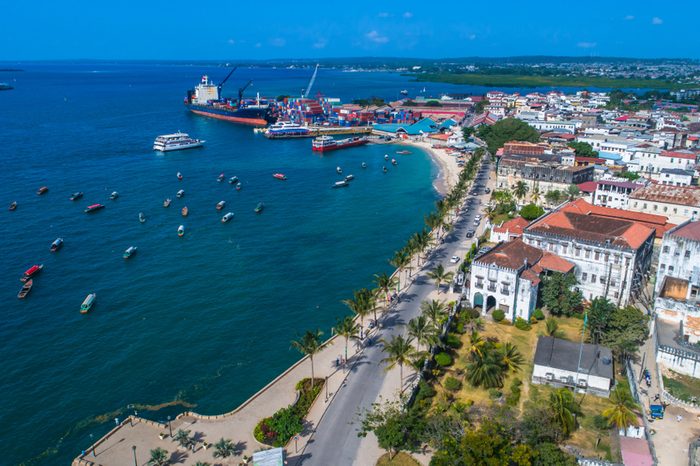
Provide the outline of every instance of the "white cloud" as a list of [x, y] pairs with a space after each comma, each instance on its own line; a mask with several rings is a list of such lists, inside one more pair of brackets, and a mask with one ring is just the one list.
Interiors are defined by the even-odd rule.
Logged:
[[633, 15], [628, 15], [624, 17], [625, 20], [630, 21], [631, 21], [635, 19], [635, 16]]
[[235, 45], [236, 43], [237, 42], [233, 39], [228, 39], [227, 42], [229, 45]]
[[275, 47], [284, 47], [286, 44], [286, 40], [282, 38], [272, 38], [270, 41], [270, 45], [271, 45]]
[[380, 12], [379, 14], [378, 12], [378, 17], [381, 18], [387, 18], [391, 16], [391, 14], [387, 12]]
[[388, 42], [389, 41], [388, 37], [384, 36], [380, 34], [375, 30], [373, 30], [364, 35], [369, 40], [377, 44], [384, 44]]
[[316, 42], [313, 43], [313, 48], [320, 49], [325, 48], [325, 47], [327, 44], [327, 40], [323, 38], [319, 38]]
[[587, 49], [591, 48], [595, 48], [597, 45], [597, 43], [595, 42], [591, 42], [583, 41], [577, 43], [577, 47]]
[[651, 22], [652, 22], [653, 25], [659, 25], [663, 24], [663, 20], [659, 17], [653, 17]]
[[413, 13], [409, 11], [407, 11], [403, 13], [403, 17], [407, 19], [409, 19], [413, 17]]

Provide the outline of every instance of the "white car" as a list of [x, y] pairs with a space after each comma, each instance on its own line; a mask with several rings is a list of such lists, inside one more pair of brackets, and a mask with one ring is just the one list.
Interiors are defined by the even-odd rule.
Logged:
[[460, 261], [460, 257], [455, 255], [451, 257], [450, 262], [453, 264], [455, 264], [459, 262]]

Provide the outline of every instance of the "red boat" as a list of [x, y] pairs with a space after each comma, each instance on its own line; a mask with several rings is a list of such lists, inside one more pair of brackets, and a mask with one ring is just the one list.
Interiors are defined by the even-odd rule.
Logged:
[[370, 141], [365, 137], [356, 137], [341, 139], [337, 139], [337, 140], [330, 136], [322, 136], [315, 138], [312, 142], [312, 151], [322, 152], [352, 147], [366, 144]]
[[25, 282], [35, 275], [43, 269], [43, 264], [39, 264], [41, 265], [34, 265], [24, 272], [23, 276], [21, 279], [21, 281]]
[[287, 180], [287, 176], [281, 173], [276, 173], [272, 175], [275, 178], [279, 180]]
[[94, 205], [90, 205], [85, 209], [85, 213], [88, 213], [96, 211], [101, 209], [105, 207], [104, 205], [100, 204], [92, 204]]

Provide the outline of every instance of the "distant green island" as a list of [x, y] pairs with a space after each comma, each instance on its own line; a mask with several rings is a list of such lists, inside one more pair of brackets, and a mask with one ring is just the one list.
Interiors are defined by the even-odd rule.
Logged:
[[673, 90], [694, 87], [690, 85], [658, 80], [629, 78], [612, 78], [592, 76], [551, 76], [504, 74], [441, 73], [427, 73], [423, 74], [407, 74], [420, 82], [440, 82], [456, 84], [502, 87], [592, 87], [617, 89], [624, 88], [659, 89]]

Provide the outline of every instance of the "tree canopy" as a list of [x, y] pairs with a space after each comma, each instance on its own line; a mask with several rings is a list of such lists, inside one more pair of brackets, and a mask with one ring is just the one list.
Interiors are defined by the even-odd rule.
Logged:
[[576, 141], [568, 143], [568, 146], [574, 150], [576, 156], [587, 157], [598, 157], [598, 152], [594, 150], [590, 144], [585, 142], [579, 142]]
[[580, 292], [573, 289], [577, 283], [575, 276], [571, 273], [565, 274], [556, 272], [551, 275], [543, 279], [541, 297], [542, 304], [546, 305], [552, 314], [570, 316], [581, 311], [582, 305], [582, 296]]
[[525, 205], [520, 211], [520, 215], [527, 220], [531, 221], [543, 215], [545, 210], [541, 207], [531, 203], [532, 204]]
[[539, 142], [539, 133], [532, 127], [520, 119], [512, 118], [505, 118], [490, 126], [485, 125], [480, 128], [478, 133], [480, 138], [486, 141], [489, 151], [493, 154], [507, 142], [512, 141], [520, 141]]

